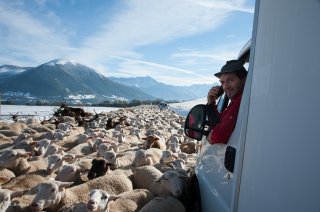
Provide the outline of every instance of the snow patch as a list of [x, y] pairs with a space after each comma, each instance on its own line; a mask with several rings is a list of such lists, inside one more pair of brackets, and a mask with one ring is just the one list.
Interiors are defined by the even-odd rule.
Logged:
[[71, 99], [77, 100], [86, 99], [93, 99], [97, 96], [93, 95], [69, 95], [68, 98]]

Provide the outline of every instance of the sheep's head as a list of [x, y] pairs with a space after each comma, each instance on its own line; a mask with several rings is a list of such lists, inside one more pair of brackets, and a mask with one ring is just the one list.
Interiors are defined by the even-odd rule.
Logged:
[[105, 191], [100, 189], [95, 189], [89, 192], [89, 199], [86, 205], [87, 210], [90, 211], [108, 211], [108, 205], [109, 201], [112, 201], [118, 199], [116, 198], [120, 198], [118, 196], [114, 196], [109, 194]]
[[162, 164], [165, 164], [170, 162], [177, 158], [177, 157], [173, 155], [171, 151], [165, 150], [164, 152], [163, 150], [162, 156], [160, 160], [161, 165]]
[[6, 211], [6, 209], [10, 206], [11, 202], [12, 199], [16, 197], [20, 196], [28, 192], [29, 190], [30, 189], [18, 191], [13, 191], [5, 189], [1, 189], [0, 192], [0, 211]]
[[74, 183], [69, 182], [49, 181], [48, 182], [40, 183], [37, 187], [37, 192], [30, 206], [33, 210], [40, 211], [47, 208], [55, 208], [59, 203], [63, 197], [64, 195], [65, 188], [70, 186]]
[[108, 163], [112, 164], [116, 164], [116, 158], [117, 160], [116, 154], [113, 149], [109, 151], [106, 151], [104, 154], [104, 158]]
[[145, 151], [143, 150], [138, 150], [137, 152], [136, 150], [135, 157], [132, 164], [134, 166], [132, 167], [137, 167], [141, 166], [146, 165], [147, 155]]
[[48, 158], [48, 162], [47, 171], [49, 174], [53, 173], [53, 172], [61, 167], [65, 164], [65, 162], [62, 155], [60, 154], [53, 154], [55, 155], [50, 155]]
[[92, 165], [89, 171], [87, 176], [89, 180], [105, 175], [108, 170], [108, 166], [106, 160], [103, 158], [97, 158], [92, 160]]
[[22, 158], [28, 158], [30, 154], [25, 152], [24, 152], [17, 150], [11, 149], [9, 150], [5, 150], [0, 156], [0, 168], [6, 168], [10, 169], [11, 168], [15, 168], [20, 161], [18, 161]]
[[162, 194], [167, 195], [167, 194], [171, 195], [175, 197], [180, 197], [183, 191], [184, 187], [184, 180], [189, 177], [185, 175], [175, 171], [167, 171], [159, 178], [154, 182], [156, 183], [160, 183], [162, 188]]
[[65, 164], [57, 175], [55, 179], [55, 180], [65, 182], [75, 182], [77, 175], [78, 173], [79, 175], [78, 169], [75, 165], [71, 164], [67, 164], [66, 166]]

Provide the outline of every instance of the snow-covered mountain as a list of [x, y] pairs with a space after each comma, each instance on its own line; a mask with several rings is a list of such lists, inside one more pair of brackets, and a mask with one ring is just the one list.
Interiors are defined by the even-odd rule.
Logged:
[[135, 99], [140, 100], [152, 100], [159, 99], [167, 101], [187, 101], [200, 98], [206, 96], [211, 85], [205, 84], [186, 86], [178, 86], [168, 85], [158, 82], [150, 77], [120, 78], [110, 77], [108, 78], [98, 73], [93, 69], [74, 61], [57, 59], [40, 65], [36, 67], [22, 67], [6, 65], [0, 67], [0, 84], [2, 99], [19, 98], [43, 99], [60, 100], [71, 99], [92, 102], [100, 102], [113, 99], [131, 100]]
[[23, 72], [31, 68], [32, 67], [21, 67], [10, 65], [2, 65], [4, 66], [0, 66], [0, 83], [4, 80], [10, 77]]
[[167, 85], [163, 83], [158, 82], [150, 77], [144, 77], [126, 78], [122, 78], [108, 77], [113, 81], [125, 85], [130, 86], [141, 89], [145, 92], [151, 95], [160, 99], [168, 100], [187, 101], [200, 98], [206, 96], [208, 91], [212, 85], [207, 84], [203, 84], [187, 86], [179, 86]]
[[19, 95], [40, 98], [49, 98], [62, 99], [82, 96], [99, 102], [111, 98], [117, 97], [130, 100], [135, 99], [144, 100], [156, 98], [144, 93], [138, 89], [134, 89], [112, 81], [108, 79], [104, 76], [98, 73], [93, 69], [75, 62], [62, 60], [54, 60], [11, 76], [5, 79], [1, 84], [2, 95]]

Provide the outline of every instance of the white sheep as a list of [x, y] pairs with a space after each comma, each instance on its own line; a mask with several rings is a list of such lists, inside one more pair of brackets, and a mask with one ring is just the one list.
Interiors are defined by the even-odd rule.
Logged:
[[46, 158], [50, 155], [56, 154], [60, 154], [60, 153], [64, 154], [66, 150], [67, 149], [60, 146], [53, 143], [54, 144], [50, 144], [47, 148], [43, 156], [45, 158]]
[[145, 138], [141, 138], [144, 140], [145, 140], [143, 144], [144, 149], [155, 148], [161, 149], [162, 150], [166, 150], [166, 147], [164, 138], [161, 136], [153, 134], [154, 135], [149, 135]]
[[126, 177], [122, 175], [109, 175], [107, 176], [103, 176], [89, 181], [82, 184], [65, 189], [64, 188], [69, 186], [73, 183], [55, 181], [51, 181], [42, 183], [38, 185], [38, 189], [37, 193], [30, 206], [35, 210], [51, 209], [56, 211], [60, 208], [66, 205], [71, 205], [77, 202], [88, 202], [88, 194], [90, 190], [97, 189], [101, 189], [107, 191], [111, 194], [119, 194], [126, 191], [132, 190], [132, 184], [130, 180]]
[[150, 190], [155, 196], [162, 195], [170, 195], [175, 197], [179, 197], [182, 193], [184, 188], [184, 183], [188, 176], [177, 171], [168, 171], [163, 174], [157, 169], [152, 166], [146, 166], [142, 167], [138, 167], [134, 172], [133, 177], [134, 188], [144, 188]]
[[83, 181], [81, 178], [81, 171], [78, 166], [77, 166], [73, 164], [67, 164], [63, 166], [55, 178], [56, 181], [67, 182], [74, 182], [75, 186], [76, 185], [84, 182]]
[[5, 212], [7, 210], [11, 203], [11, 200], [16, 197], [20, 196], [27, 192], [29, 190], [19, 191], [13, 191], [5, 189], [0, 189], [0, 210], [1, 212]]
[[30, 154], [20, 150], [10, 149], [3, 151], [1, 155], [0, 156], [0, 168], [6, 168], [12, 171], [17, 176], [30, 172], [36, 171], [42, 169], [46, 169], [47, 164], [46, 160], [42, 161], [32, 161], [28, 162], [26, 158], [28, 158]]
[[151, 148], [147, 150], [140, 150], [136, 151], [134, 160], [133, 161], [132, 165], [135, 167], [137, 167], [147, 165], [151, 165], [155, 164], [159, 162], [162, 156], [162, 150], [161, 150], [157, 148]]
[[134, 135], [126, 135], [122, 133], [120, 133], [120, 135], [118, 137], [118, 142], [121, 143], [125, 143], [131, 145], [136, 145], [139, 140], [139, 137], [133, 134]]
[[87, 210], [91, 212], [106, 212], [110, 211], [114, 212], [133, 211], [138, 211], [155, 196], [149, 191], [145, 189], [135, 189], [130, 191], [124, 192], [118, 195], [111, 195], [107, 192], [100, 189], [96, 189], [91, 191], [89, 195], [89, 199], [87, 203]]
[[135, 156], [135, 152], [131, 151], [129, 151], [122, 153], [117, 153], [113, 150], [109, 150], [111, 151], [106, 151], [104, 155], [104, 158], [107, 162], [111, 169], [113, 168], [111, 167], [117, 168], [122, 167], [126, 167], [131, 166]]
[[172, 151], [168, 150], [166, 150], [162, 152], [162, 158], [161, 156], [160, 162], [161, 164], [165, 164], [169, 163], [174, 160], [178, 158], [177, 155], [172, 153]]
[[[12, 178], [16, 177], [14, 173], [10, 170], [6, 168], [0, 168], [0, 185], [6, 182], [6, 179], [8, 182], [11, 178]], [[7, 180], [8, 178], [9, 180]]]
[[136, 168], [133, 173], [132, 179], [133, 185], [135, 189], [139, 188], [146, 189], [150, 191], [152, 188], [153, 183], [157, 180], [162, 176], [162, 172], [161, 172], [156, 168], [153, 166], [142, 166], [137, 168]]
[[179, 212], [184, 212], [186, 211], [184, 205], [177, 199], [173, 197], [169, 196], [157, 196], [144, 206], [139, 212], [166, 212], [170, 211]]
[[52, 154], [54, 155], [49, 155], [48, 160], [47, 172], [51, 174], [52, 173], [56, 171], [62, 167], [64, 164], [65, 166], [66, 160], [65, 161], [64, 156], [61, 154]]
[[97, 157], [104, 157], [105, 153], [110, 149], [110, 145], [106, 143], [102, 143], [98, 146]]

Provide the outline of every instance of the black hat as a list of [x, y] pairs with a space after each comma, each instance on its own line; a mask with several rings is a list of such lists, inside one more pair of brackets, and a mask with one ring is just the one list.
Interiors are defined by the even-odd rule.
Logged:
[[225, 65], [221, 68], [221, 71], [215, 74], [214, 75], [219, 78], [220, 78], [221, 74], [226, 73], [234, 72], [238, 72], [244, 75], [245, 76], [247, 75], [247, 71], [244, 67], [241, 61], [237, 60], [229, 60], [231, 61], [227, 61]]

